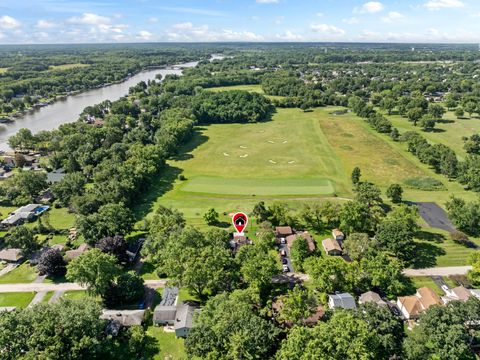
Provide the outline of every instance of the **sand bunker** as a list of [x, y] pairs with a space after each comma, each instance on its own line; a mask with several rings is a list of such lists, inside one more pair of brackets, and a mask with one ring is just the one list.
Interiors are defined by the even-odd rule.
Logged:
[[248, 157], [248, 154], [246, 154], [238, 156], [241, 158], [245, 158]]
[[231, 156], [229, 154], [224, 152], [223, 155], [227, 157]]
[[286, 140], [282, 142], [284, 143], [282, 144], [285, 144], [289, 141]]
[[269, 143], [274, 144], [275, 142], [271, 140], [268, 140]]
[[296, 162], [294, 161], [289, 161], [288, 164], [294, 164]]
[[273, 160], [269, 160], [269, 162], [273, 164], [277, 164], [278, 163]]
[[245, 146], [240, 146], [241, 149], [247, 149], [247, 147]]

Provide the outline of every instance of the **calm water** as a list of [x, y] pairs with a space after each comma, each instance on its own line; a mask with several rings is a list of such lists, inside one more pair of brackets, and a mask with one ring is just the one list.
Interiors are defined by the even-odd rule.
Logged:
[[[167, 74], [174, 74], [181, 75], [181, 68], [195, 67], [199, 62], [191, 62], [173, 66], [177, 69], [159, 69], [144, 71], [135, 75], [121, 83], [110, 85], [102, 88], [91, 90], [75, 95], [69, 96], [64, 100], [60, 100], [48, 106], [30, 112], [8, 124], [0, 124], [0, 150], [10, 150], [7, 143], [8, 138], [13, 135], [22, 128], [28, 128], [34, 133], [44, 130], [52, 130], [59, 127], [62, 124], [76, 121], [85, 107], [94, 105], [106, 100], [114, 101], [128, 94], [129, 88], [142, 81], [147, 81], [155, 78], [156, 74], [161, 74], [163, 79]], [[212, 55], [212, 60], [222, 58], [222, 56]]]

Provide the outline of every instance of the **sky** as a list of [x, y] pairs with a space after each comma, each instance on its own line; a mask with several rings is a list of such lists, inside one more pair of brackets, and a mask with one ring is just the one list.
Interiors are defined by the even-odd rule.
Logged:
[[354, 0], [109, 0], [0, 0], [0, 44], [59, 43], [162, 42], [212, 42], [235, 41], [259, 42], [264, 41], [287, 42], [305, 41], [312, 42], [423, 42], [448, 43], [480, 43], [480, 0], [386, 0], [376, 1]]

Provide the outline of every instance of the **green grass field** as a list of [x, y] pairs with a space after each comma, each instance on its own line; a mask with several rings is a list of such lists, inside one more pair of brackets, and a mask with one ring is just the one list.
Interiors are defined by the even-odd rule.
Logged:
[[76, 63], [72, 64], [67, 64], [57, 65], [53, 65], [49, 67], [49, 70], [56, 71], [61, 71], [73, 69], [78, 68], [82, 68], [90, 66], [90, 64], [87, 64]]
[[407, 119], [398, 115], [390, 116], [389, 117], [395, 127], [399, 129], [400, 133], [407, 131], [416, 131], [421, 133], [426, 139], [435, 144], [443, 144], [454, 150], [458, 157], [462, 159], [467, 155], [463, 147], [464, 143], [462, 137], [480, 133], [480, 120], [477, 118], [465, 118], [459, 119], [452, 113], [454, 112], [448, 111], [441, 122], [437, 122], [436, 127], [433, 131], [426, 132], [422, 131], [420, 127], [416, 127]]
[[29, 283], [33, 281], [37, 277], [37, 273], [34, 267], [30, 266], [27, 262], [25, 262], [10, 272], [4, 275], [0, 276], [0, 284], [23, 283]]
[[154, 354], [153, 359], [158, 360], [163, 360], [167, 359], [172, 360], [177, 360], [186, 359], [186, 356], [184, 348], [184, 340], [180, 338], [176, 338], [175, 333], [165, 332], [162, 327], [151, 326], [147, 330], [147, 334], [152, 337], [156, 340], [156, 347], [158, 348], [158, 352]]
[[231, 86], [219, 87], [209, 88], [206, 90], [217, 92], [226, 91], [239, 90], [244, 91], [253, 92], [265, 95], [267, 98], [274, 99], [282, 99], [283, 97], [284, 96], [280, 96], [266, 95], [265, 94], [260, 84], [252, 84], [250, 85], [241, 85]]
[[2, 67], [4, 68], [0, 67], [0, 74], [3, 74], [7, 72], [8, 70], [8, 68], [4, 67]]
[[35, 295], [35, 292], [20, 292], [18, 293], [0, 293], [0, 307], [10, 307], [14, 306], [18, 308], [24, 308], [28, 306], [32, 300]]

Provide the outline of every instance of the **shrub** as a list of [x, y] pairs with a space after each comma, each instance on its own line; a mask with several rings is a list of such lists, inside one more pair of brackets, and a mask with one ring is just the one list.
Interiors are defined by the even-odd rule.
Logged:
[[410, 187], [426, 191], [433, 191], [440, 190], [444, 189], [444, 186], [442, 182], [436, 179], [429, 177], [416, 177], [412, 178], [409, 178], [405, 180], [404, 179], [404, 184]]
[[450, 236], [451, 238], [454, 242], [467, 247], [473, 248], [477, 247], [476, 246], [469, 238], [466, 234], [460, 231], [454, 231], [450, 233]]

